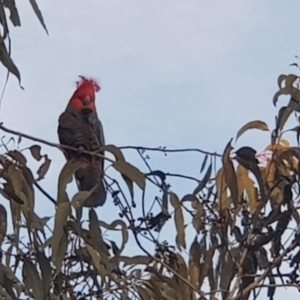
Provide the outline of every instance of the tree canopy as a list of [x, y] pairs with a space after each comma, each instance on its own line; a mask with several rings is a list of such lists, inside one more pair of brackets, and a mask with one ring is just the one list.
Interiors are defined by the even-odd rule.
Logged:
[[[278, 76], [278, 89], [272, 100], [276, 107], [281, 101], [281, 95], [289, 96], [288, 104], [279, 108], [272, 126], [261, 120], [246, 121], [224, 148], [223, 153], [209, 152], [202, 149], [178, 149], [107, 145], [95, 152], [83, 151], [90, 155], [103, 157], [99, 152], [105, 150], [106, 170], [115, 170], [112, 177], [108, 171], [105, 177], [110, 196], [108, 200], [114, 203], [120, 217], [107, 223], [101, 219], [101, 208], [93, 209], [82, 208], [90, 192], [79, 192], [73, 195], [66, 189], [74, 174], [83, 164], [77, 161], [71, 161], [62, 166], [57, 179], [57, 188], [55, 196], [41, 186], [52, 163], [50, 154], [45, 153], [44, 146], [51, 146], [58, 152], [71, 148], [29, 135], [18, 128], [7, 128], [4, 123], [0, 124], [1, 135], [8, 134], [10, 138], [3, 139], [0, 155], [0, 192], [5, 205], [0, 204], [0, 242], [1, 246], [0, 281], [2, 299], [90, 299], [202, 299], [242, 300], [256, 299], [262, 294], [272, 300], [279, 288], [286, 287], [300, 290], [299, 279], [300, 248], [299, 183], [300, 153], [299, 141], [300, 131], [299, 121], [300, 101], [299, 76], [291, 74]], [[197, 178], [186, 174], [170, 174], [161, 168], [153, 169], [150, 159], [153, 152], [160, 152], [165, 155], [189, 155], [196, 151], [201, 157], [200, 174]], [[20, 80], [20, 74], [10, 55], [10, 40], [8, 27], [7, 12], [13, 26], [20, 26], [20, 19], [14, 0], [7, 0], [0, 4], [0, 21], [2, 28], [0, 59], [5, 67]], [[258, 152], [250, 145], [235, 149], [233, 144], [249, 130], [270, 132], [264, 150]], [[54, 216], [41, 217], [35, 212], [36, 190], [42, 192], [44, 199], [54, 206]], [[170, 177], [182, 178], [182, 184], [188, 180], [194, 182], [194, 189], [182, 197], [177, 196], [179, 187], [170, 184]], [[142, 169], [134, 165], [127, 158], [128, 151], [137, 152], [145, 165]], [[35, 13], [47, 32], [42, 15], [35, 1], [29, 0]], [[159, 235], [170, 223], [175, 230], [168, 235], [168, 240], [162, 240]], [[295, 134], [297, 143], [293, 145], [285, 136], [291, 132]], [[130, 255], [123, 255], [130, 244], [135, 246], [136, 251]], [[153, 203], [146, 202], [145, 194], [151, 189]], [[32, 158], [40, 164], [37, 172], [31, 163]], [[25, 139], [31, 142], [31, 147], [25, 147], [21, 144]], [[295, 123], [294, 127], [286, 128], [288, 120]], [[192, 242], [188, 242], [188, 235], [193, 237]]]

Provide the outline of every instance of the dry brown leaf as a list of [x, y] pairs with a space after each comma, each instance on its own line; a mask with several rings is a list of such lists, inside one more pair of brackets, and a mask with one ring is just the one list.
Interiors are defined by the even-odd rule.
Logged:
[[253, 214], [255, 213], [257, 208], [259, 204], [259, 202], [257, 201], [255, 189], [254, 182], [250, 177], [249, 179], [249, 171], [241, 165], [239, 165], [237, 169], [237, 173], [239, 192], [239, 197], [241, 197], [244, 191], [245, 191], [248, 197], [248, 204], [250, 209], [250, 213]]
[[283, 202], [284, 197], [283, 192], [280, 188], [276, 186], [277, 187], [272, 188], [272, 190], [270, 194], [270, 197], [272, 204], [282, 204]]
[[231, 145], [231, 141], [230, 141], [225, 148], [222, 158], [222, 159], [225, 181], [230, 191], [231, 197], [232, 202], [235, 208], [237, 208], [239, 200], [238, 195], [238, 191], [237, 178], [235, 170], [232, 162], [229, 156], [230, 155], [230, 151], [233, 149]]
[[176, 243], [179, 250], [181, 250], [181, 246], [182, 247], [186, 250], [185, 234], [184, 219], [181, 204], [178, 197], [175, 193], [170, 193], [170, 202], [173, 207], [174, 207], [175, 211], [174, 216], [174, 220], [177, 233], [176, 239]]
[[218, 199], [218, 210], [222, 210], [226, 209], [230, 206], [232, 202], [231, 198], [227, 196], [227, 187], [228, 187], [225, 181], [225, 177], [224, 172], [222, 167], [217, 173], [216, 178], [217, 195]]
[[237, 141], [240, 136], [245, 132], [248, 130], [253, 129], [258, 129], [264, 131], [269, 131], [269, 129], [268, 125], [264, 122], [259, 120], [257, 120], [249, 122], [242, 127], [237, 133], [236, 138], [235, 140]]

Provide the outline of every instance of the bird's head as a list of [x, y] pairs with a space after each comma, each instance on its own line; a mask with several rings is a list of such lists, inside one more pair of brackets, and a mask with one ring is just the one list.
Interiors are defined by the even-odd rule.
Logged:
[[85, 77], [79, 75], [80, 79], [77, 83], [76, 81], [77, 88], [70, 100], [68, 106], [76, 110], [78, 110], [87, 113], [91, 112], [96, 111], [95, 98], [95, 93], [99, 91], [101, 89], [98, 83], [93, 79], [89, 79]]

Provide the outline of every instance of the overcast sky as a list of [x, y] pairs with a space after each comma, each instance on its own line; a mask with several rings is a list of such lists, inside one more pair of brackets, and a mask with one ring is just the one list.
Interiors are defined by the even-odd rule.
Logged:
[[[300, 1], [221, 1], [164, 0], [160, 1], [130, 0], [85, 0], [38, 1], [50, 34], [46, 35], [35, 16], [28, 1], [18, 1], [22, 27], [11, 31], [13, 46], [12, 55], [21, 72], [24, 91], [19, 88], [17, 80], [11, 76], [0, 110], [0, 118], [7, 127], [52, 141], [57, 142], [57, 121], [74, 90], [78, 75], [92, 76], [99, 80], [102, 90], [97, 96], [98, 112], [104, 126], [106, 142], [118, 145], [166, 146], [172, 148], [194, 147], [213, 152], [221, 152], [228, 141], [242, 125], [251, 120], [260, 119], [266, 121], [270, 127], [274, 127], [274, 116], [277, 111], [272, 105], [272, 98], [277, 89], [277, 76], [283, 73], [287, 74], [296, 71], [288, 67], [299, 50]], [[166, 158], [162, 155], [151, 155], [151, 165], [167, 172], [176, 172], [200, 177], [199, 170], [203, 157], [199, 155], [176, 155]], [[65, 160], [59, 150], [43, 147], [43, 151], [53, 160], [47, 177], [41, 184], [55, 196], [58, 173]], [[249, 132], [240, 141], [237, 147], [249, 144], [259, 151], [269, 143], [269, 133]], [[195, 186], [191, 183], [184, 184], [177, 180], [172, 187], [180, 196], [191, 192]], [[49, 214], [50, 204], [38, 193], [37, 210], [41, 216]], [[109, 203], [99, 210], [99, 217], [110, 221], [113, 204]], [[146, 170], [137, 156], [125, 151], [128, 160]], [[5, 73], [1, 67], [0, 74], [4, 83]], [[293, 295], [292, 291], [286, 290], [285, 295]], [[285, 99], [280, 99], [279, 104], [287, 103]]]

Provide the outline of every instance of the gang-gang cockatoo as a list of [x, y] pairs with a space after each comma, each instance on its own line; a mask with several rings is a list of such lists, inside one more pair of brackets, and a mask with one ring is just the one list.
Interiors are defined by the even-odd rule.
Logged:
[[[103, 128], [96, 111], [95, 96], [96, 92], [100, 91], [100, 85], [94, 80], [80, 76], [80, 81], [77, 82], [77, 88], [70, 100], [65, 111], [60, 115], [59, 120], [58, 133], [60, 144], [90, 151], [96, 151], [105, 145]], [[86, 200], [83, 206], [88, 207], [94, 207], [101, 206], [105, 203], [106, 197], [106, 192], [103, 175], [104, 161], [101, 157], [93, 156], [81, 152], [69, 150], [65, 150], [65, 156], [68, 161], [72, 159], [77, 160], [82, 160], [88, 162], [88, 166], [78, 170], [75, 174], [80, 191], [89, 191], [95, 187], [94, 191]], [[103, 152], [97, 152], [103, 155]]]

